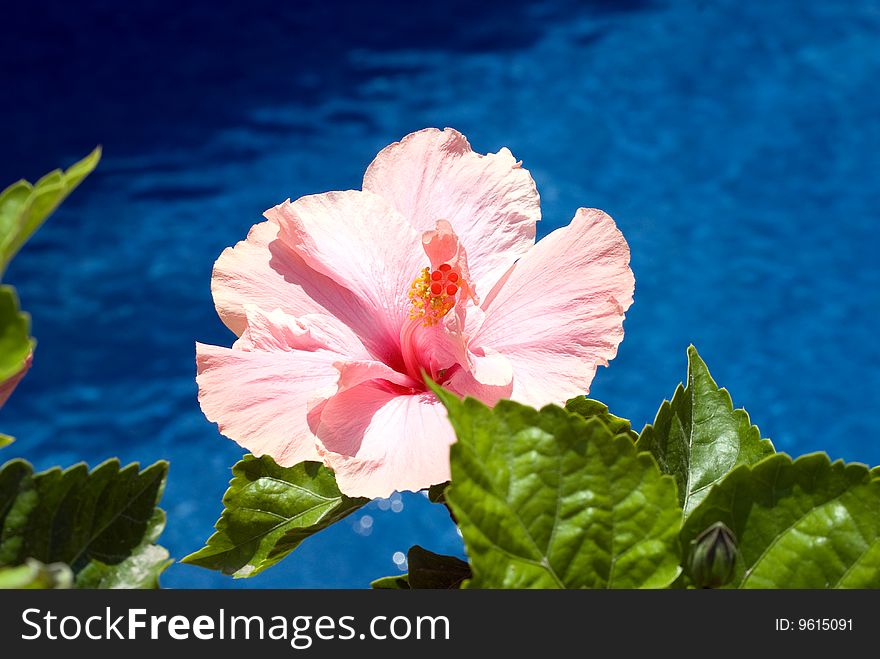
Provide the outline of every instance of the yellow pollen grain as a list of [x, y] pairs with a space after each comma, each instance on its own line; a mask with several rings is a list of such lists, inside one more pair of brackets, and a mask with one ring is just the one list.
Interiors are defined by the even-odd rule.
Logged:
[[424, 326], [433, 326], [455, 306], [455, 295], [451, 296], [445, 293], [445, 289], [435, 296], [430, 289], [432, 282], [430, 277], [431, 273], [430, 268], [423, 268], [411, 284], [408, 294], [412, 306], [409, 315], [410, 319], [422, 319]]

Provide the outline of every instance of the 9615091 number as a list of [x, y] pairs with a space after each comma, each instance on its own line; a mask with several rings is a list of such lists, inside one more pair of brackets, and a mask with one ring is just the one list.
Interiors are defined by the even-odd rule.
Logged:
[[853, 631], [853, 620], [845, 618], [801, 618], [797, 619], [777, 618], [775, 621], [775, 629], [778, 631]]

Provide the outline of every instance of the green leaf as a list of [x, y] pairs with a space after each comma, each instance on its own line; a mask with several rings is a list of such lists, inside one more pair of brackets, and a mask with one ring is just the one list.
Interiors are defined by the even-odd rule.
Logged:
[[331, 471], [317, 462], [304, 462], [289, 468], [279, 467], [268, 455], [259, 458], [247, 455], [232, 468], [233, 477], [223, 498], [224, 510], [204, 548], [184, 558], [183, 562], [220, 571], [238, 578], [254, 576], [283, 559], [307, 538], [346, 516], [367, 503], [367, 498], [352, 499], [341, 494]]
[[457, 520], [446, 499], [446, 491], [450, 483], [448, 481], [430, 486], [427, 491], [427, 497], [430, 502], [445, 506], [454, 524], [458, 524]]
[[464, 581], [472, 576], [469, 564], [455, 557], [436, 554], [416, 545], [410, 548], [407, 558], [409, 570], [408, 574], [384, 577], [371, 582], [371, 588], [376, 589], [392, 589], [396, 590], [421, 589], [458, 589]]
[[415, 544], [408, 552], [408, 584], [411, 589], [458, 589], [464, 581], [472, 576], [469, 564], [456, 557], [442, 555], [431, 552]]
[[644, 427], [636, 445], [640, 451], [648, 451], [655, 457], [662, 471], [675, 477], [682, 506], [686, 517], [703, 499], [713, 486], [739, 465], [755, 463], [774, 452], [773, 445], [769, 440], [761, 439], [759, 429], [751, 423], [744, 409], [734, 409], [729, 393], [724, 389], [719, 389], [694, 346], [688, 348], [688, 374], [686, 387], [679, 384], [671, 401], [664, 401], [657, 414], [654, 423]]
[[614, 434], [619, 434], [626, 433], [630, 435], [634, 442], [638, 437], [637, 433], [631, 429], [631, 425], [629, 420], [614, 415], [609, 412], [607, 406], [599, 401], [587, 398], [583, 395], [570, 400], [566, 403], [565, 408], [569, 412], [577, 414], [585, 418], [596, 417], [603, 421]]
[[409, 583], [407, 574], [402, 574], [404, 575], [382, 577], [371, 582], [370, 586], [374, 589], [405, 590], [411, 589]]
[[19, 374], [25, 366], [25, 362], [35, 346], [34, 340], [30, 338], [30, 319], [29, 315], [20, 311], [17, 296], [14, 288], [10, 286], [0, 285], [0, 385]]
[[47, 565], [33, 559], [29, 559], [21, 566], [0, 568], [0, 590], [5, 589], [63, 589], [70, 588], [73, 583], [73, 575], [70, 569], [66, 564], [58, 563]]
[[[127, 573], [131, 567], [124, 562], [135, 553], [142, 553], [143, 545], [153, 542], [164, 525], [164, 514], [156, 508], [163, 491], [168, 465], [161, 461], [141, 471], [137, 463], [121, 468], [118, 460], [112, 458], [91, 471], [82, 463], [64, 470], [56, 468], [35, 474], [30, 464], [22, 460], [9, 461], [0, 470], [0, 566], [18, 566], [33, 558], [44, 563], [66, 563], [77, 573], [98, 563], [105, 565], [105, 579], [115, 568]], [[156, 557], [156, 549], [149, 549], [148, 553]]]
[[637, 453], [629, 432], [614, 433], [599, 417], [584, 418], [551, 405], [539, 411], [502, 399], [493, 410], [473, 399], [463, 401], [437, 387], [433, 388], [445, 405], [459, 441], [451, 449], [452, 483], [445, 495], [459, 521], [473, 573], [467, 587], [505, 588], [662, 588], [673, 582], [680, 572], [678, 536], [682, 519], [674, 479], [661, 474], [651, 455]]
[[445, 495], [445, 491], [449, 485], [449, 481], [442, 483], [433, 485], [428, 488], [428, 498], [431, 503], [446, 504]]
[[30, 515], [38, 505], [38, 497], [34, 481], [33, 469], [29, 463], [20, 459], [15, 459], [4, 464], [0, 472], [0, 567], [20, 565], [27, 557], [24, 553], [25, 539], [23, 531], [27, 527]]
[[14, 442], [14, 437], [1, 433], [0, 434], [0, 448], [7, 446]]
[[101, 156], [101, 148], [97, 147], [93, 152], [66, 170], [54, 170], [40, 179], [33, 185], [23, 179], [12, 184], [0, 193], [0, 279], [11, 260], [22, 246], [58, 206], [98, 164]]
[[76, 575], [76, 587], [95, 589], [159, 589], [159, 575], [174, 562], [165, 548], [154, 544], [165, 528], [165, 513], [160, 509], [156, 509], [141, 543], [128, 558], [115, 565], [107, 564], [94, 559]]
[[682, 545], [687, 548], [694, 538], [714, 523], [723, 522], [736, 535], [739, 556], [730, 588], [880, 588], [880, 480], [873, 479], [866, 465], [833, 462], [824, 454], [811, 454], [793, 461], [786, 454], [776, 454], [753, 466], [740, 466], [714, 487], [687, 520], [682, 532]]

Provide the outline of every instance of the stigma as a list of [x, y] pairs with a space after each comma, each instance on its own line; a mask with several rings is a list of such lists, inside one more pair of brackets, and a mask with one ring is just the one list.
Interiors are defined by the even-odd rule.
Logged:
[[455, 307], [457, 295], [461, 287], [461, 271], [447, 263], [443, 263], [433, 270], [427, 267], [423, 269], [412, 283], [408, 295], [411, 302], [410, 319], [421, 319], [424, 326], [430, 326], [435, 324]]

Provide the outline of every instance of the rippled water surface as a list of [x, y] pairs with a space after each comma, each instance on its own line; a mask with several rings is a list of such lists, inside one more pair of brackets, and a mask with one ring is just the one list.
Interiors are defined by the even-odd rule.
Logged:
[[[119, 455], [124, 460], [170, 459], [172, 467], [164, 501], [170, 520], [162, 541], [177, 558], [197, 549], [213, 528], [232, 464], [242, 452], [199, 413], [194, 382], [194, 341], [228, 345], [233, 338], [215, 316], [209, 286], [212, 263], [223, 248], [241, 239], [269, 205], [308, 193], [359, 187], [363, 170], [380, 147], [422, 126], [456, 126], [484, 153], [507, 145], [536, 178], [544, 214], [539, 236], [568, 222], [579, 205], [601, 207], [613, 215], [631, 244], [637, 288], [619, 357], [598, 374], [591, 393], [641, 427], [684, 375], [686, 345], [695, 343], [719, 380], [781, 450], [796, 453], [825, 449], [834, 457], [880, 463], [874, 416], [880, 402], [880, 266], [877, 261], [880, 154], [880, 2], [594, 1], [475, 3], [406, 3], [275, 3], [252, 0], [236, 10], [215, 2], [159, 2], [123, 13], [79, 3], [60, 4], [36, 22], [28, 9], [5, 9], [0, 69], [3, 87], [0, 185], [70, 163], [101, 142], [106, 152], [99, 169], [47, 224], [8, 271], [7, 282], [17, 285], [40, 343], [34, 367], [0, 417], [2, 428], [20, 438], [13, 450], [43, 467]], [[373, 578], [398, 571], [393, 556], [416, 542], [439, 552], [461, 552], [460, 541], [445, 512], [415, 494], [372, 505], [304, 544], [289, 560], [257, 578], [235, 582], [199, 568], [175, 564], [163, 580], [172, 587], [364, 586]]]

